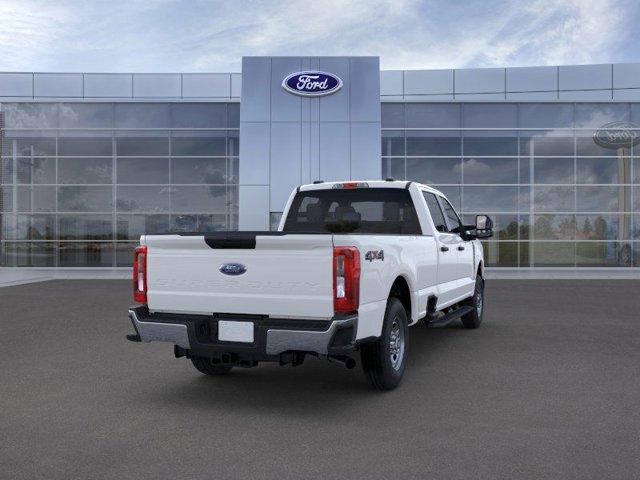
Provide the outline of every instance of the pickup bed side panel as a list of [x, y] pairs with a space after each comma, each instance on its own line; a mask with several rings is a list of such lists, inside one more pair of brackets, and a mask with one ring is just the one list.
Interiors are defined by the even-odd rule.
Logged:
[[[411, 295], [411, 312], [407, 312], [410, 322], [414, 323], [425, 314], [428, 295], [436, 292], [437, 258], [436, 246], [433, 237], [420, 235], [334, 235], [334, 246], [356, 246], [359, 250], [361, 259], [360, 302], [357, 338], [364, 338], [381, 334], [386, 304], [393, 283], [398, 277], [402, 277], [408, 285]], [[373, 252], [383, 252], [383, 255], [373, 255]]]
[[[237, 240], [226, 246], [220, 239], [206, 238], [202, 235], [191, 236], [169, 235], [145, 236], [144, 241], [148, 247], [148, 299], [150, 311], [202, 314], [223, 313], [265, 315], [288, 318], [330, 319], [333, 315], [333, 303], [332, 264], [333, 252], [331, 235], [266, 235], [255, 234], [255, 246], [247, 244], [242, 248], [233, 248]], [[242, 275], [225, 275], [220, 270], [220, 266], [231, 263], [240, 263], [247, 269]]]

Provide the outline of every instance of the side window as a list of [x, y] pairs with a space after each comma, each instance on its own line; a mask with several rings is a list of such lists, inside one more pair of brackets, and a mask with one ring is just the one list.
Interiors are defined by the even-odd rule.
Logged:
[[444, 208], [444, 213], [449, 227], [449, 231], [454, 231], [452, 232], [460, 233], [460, 228], [461, 222], [457, 214], [447, 199], [442, 196], [440, 199]]
[[448, 230], [443, 213], [435, 195], [431, 193], [423, 191], [422, 193], [425, 199], [429, 211], [433, 220], [435, 227], [438, 232], [447, 232]]

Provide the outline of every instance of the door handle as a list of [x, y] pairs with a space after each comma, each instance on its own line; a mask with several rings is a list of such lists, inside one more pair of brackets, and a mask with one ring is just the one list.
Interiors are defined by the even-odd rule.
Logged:
[[445, 246], [441, 246], [440, 248], [442, 252], [446, 252], [449, 251], [449, 248]]
[[465, 247], [463, 246], [459, 246], [456, 248], [460, 251], [466, 250], [465, 249]]

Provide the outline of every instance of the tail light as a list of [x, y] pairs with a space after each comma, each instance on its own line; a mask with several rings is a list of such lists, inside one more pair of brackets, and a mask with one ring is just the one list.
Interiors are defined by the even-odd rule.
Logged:
[[134, 301], [138, 303], [147, 303], [147, 246], [138, 246], [134, 251], [133, 274]]
[[334, 247], [333, 264], [334, 281], [333, 285], [334, 301], [334, 311], [337, 313], [346, 313], [356, 311], [359, 306], [360, 266], [360, 255], [357, 247]]

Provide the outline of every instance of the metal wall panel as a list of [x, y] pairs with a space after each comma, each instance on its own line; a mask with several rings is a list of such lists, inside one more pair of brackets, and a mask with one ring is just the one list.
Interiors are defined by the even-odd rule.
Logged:
[[240, 157], [239, 170], [240, 184], [259, 184], [268, 185], [269, 181], [270, 141], [270, 124], [265, 122], [243, 122], [241, 115], [240, 138], [241, 138], [239, 151]]
[[234, 98], [240, 98], [241, 94], [242, 78], [241, 74], [237, 74], [233, 73], [235, 74], [231, 74], [231, 97]]
[[31, 97], [33, 94], [33, 75], [29, 73], [0, 73], [0, 97]]
[[60, 74], [38, 73], [34, 75], [34, 96], [39, 97], [83, 97], [83, 81], [82, 74]]
[[559, 91], [559, 100], [582, 101], [606, 101], [612, 99], [612, 90], [585, 90], [581, 91]]
[[403, 71], [380, 71], [380, 92], [381, 96], [403, 96]]
[[485, 68], [483, 69], [460, 69], [455, 71], [455, 88], [456, 98], [459, 94], [472, 93], [496, 93], [505, 91], [505, 70], [502, 68]]
[[229, 98], [231, 95], [231, 79], [229, 74], [183, 74], [182, 79], [183, 84], [182, 89], [182, 96], [185, 98], [197, 98], [218, 97]]
[[181, 76], [177, 74], [135, 74], [133, 79], [134, 91], [134, 96], [140, 98], [181, 98]]
[[[269, 200], [269, 185], [240, 185], [239, 190], [239, 203], [240, 207], [238, 228], [242, 231], [253, 230], [261, 231], [269, 230], [269, 214], [268, 210]], [[267, 206], [266, 210], [258, 207]]]
[[266, 57], [243, 57], [242, 62], [242, 99], [240, 109], [240, 114], [241, 122], [266, 122], [270, 121], [271, 82], [270, 83], [271, 71], [271, 59]]
[[453, 70], [408, 70], [404, 72], [404, 95], [448, 94], [453, 93]]
[[528, 92], [551, 91], [556, 91], [558, 86], [558, 72], [557, 67], [551, 66], [545, 66], [541, 67], [519, 67], [506, 69], [506, 92]]
[[341, 180], [350, 178], [350, 130], [349, 123], [345, 122], [331, 123], [320, 123], [320, 178], [326, 181]]
[[284, 78], [290, 74], [301, 70], [301, 60], [297, 57], [276, 57], [271, 60], [271, 76], [270, 80], [271, 88], [271, 121], [276, 122], [280, 121], [295, 122], [301, 121], [301, 97], [293, 95], [286, 91], [281, 85]]
[[133, 78], [131, 74], [84, 74], [84, 93], [85, 97], [98, 98], [131, 98], [133, 95]]
[[599, 65], [585, 65], [559, 66], [559, 90], [607, 89], [612, 88], [612, 64], [603, 64]]
[[626, 64], [613, 64], [613, 88], [619, 89], [630, 88], [640, 88], [640, 63], [630, 63]]
[[381, 141], [374, 142], [370, 139], [381, 136], [380, 124], [376, 122], [366, 123], [364, 122], [352, 123], [350, 133], [351, 143], [350, 148], [351, 162], [350, 179], [358, 179], [367, 180], [380, 178], [381, 174], [381, 166], [380, 162], [381, 154]]
[[301, 184], [301, 144], [302, 138], [301, 134], [302, 122], [272, 122], [271, 127], [270, 198], [270, 211], [282, 211], [291, 190]]
[[379, 62], [378, 57], [354, 57], [350, 59], [350, 76], [349, 81], [350, 95], [349, 99], [351, 116], [350, 117], [351, 122], [365, 121], [366, 122], [379, 122], [381, 117], [380, 100], [380, 85]]
[[[349, 89], [343, 87], [337, 93], [318, 98], [320, 121], [349, 121], [350, 116], [349, 103]], [[342, 79], [345, 85], [349, 85], [349, 58], [324, 57], [319, 59], [319, 70], [333, 73]]]

